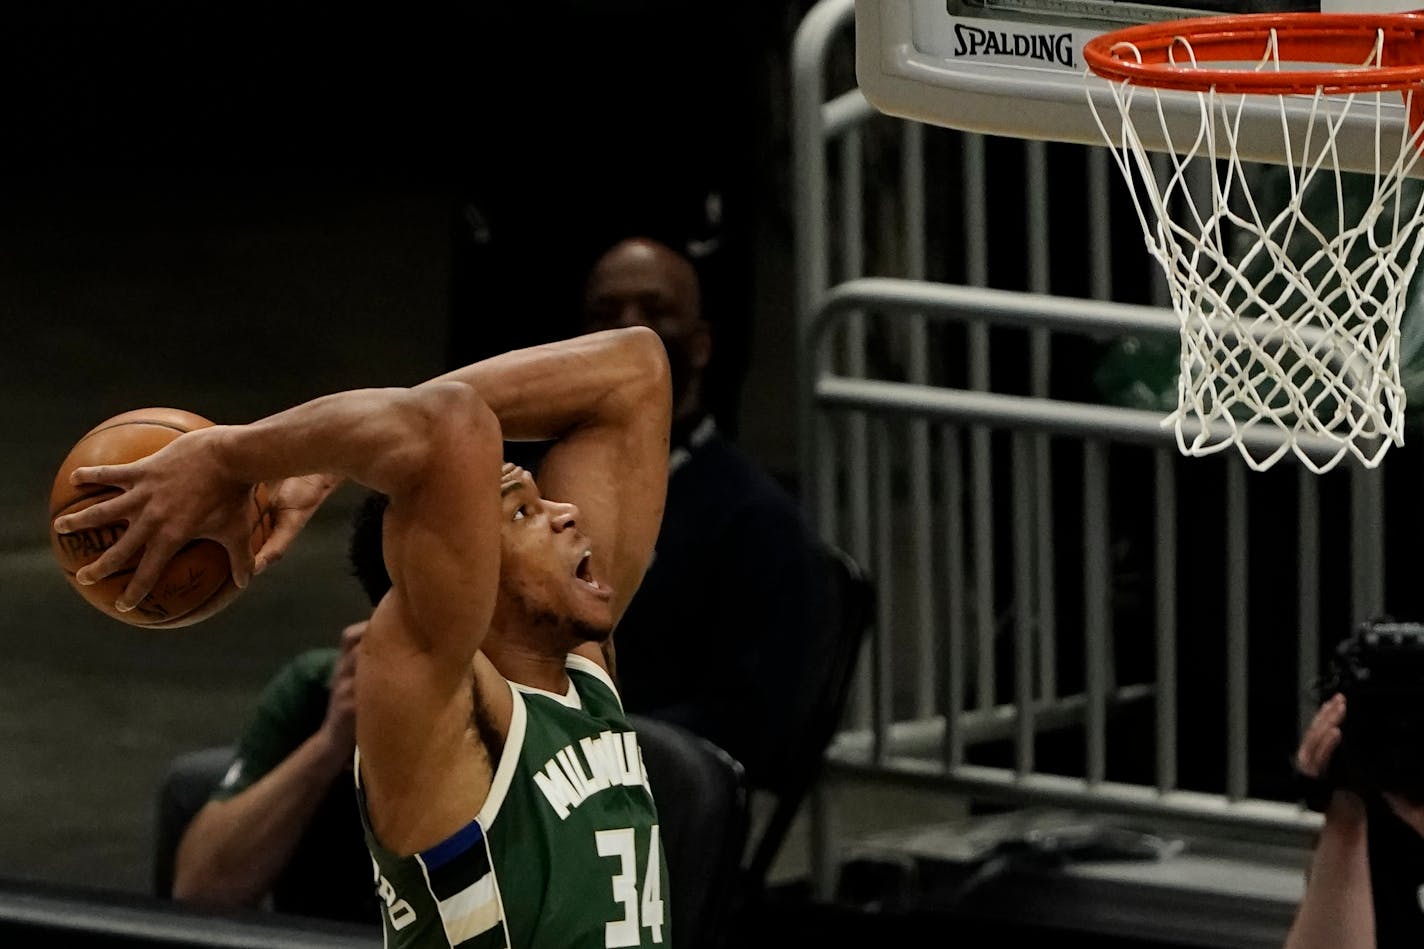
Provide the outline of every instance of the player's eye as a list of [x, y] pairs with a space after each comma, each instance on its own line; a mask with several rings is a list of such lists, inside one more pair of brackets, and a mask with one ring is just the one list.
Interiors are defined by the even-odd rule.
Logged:
[[524, 519], [528, 514], [526, 505], [520, 505], [515, 510], [513, 516], [513, 520], [518, 521]]

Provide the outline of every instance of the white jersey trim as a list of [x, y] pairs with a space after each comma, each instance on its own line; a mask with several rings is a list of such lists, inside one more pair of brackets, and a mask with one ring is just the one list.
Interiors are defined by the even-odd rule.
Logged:
[[522, 750], [526, 727], [527, 714], [522, 695], [515, 683], [510, 682], [512, 705], [511, 721], [502, 752], [487, 797], [476, 818], [486, 835], [494, 822], [511, 785]]
[[570, 679], [568, 692], [561, 694], [514, 682], [511, 682], [511, 686], [518, 691], [528, 694], [539, 695], [547, 697], [566, 707], [580, 711], [584, 708], [581, 697], [574, 683]]
[[[491, 930], [497, 925], [504, 926], [506, 945], [508, 941], [507, 924], [503, 917], [503, 911], [495, 872], [493, 868], [467, 888], [442, 901], [436, 896], [425, 860], [419, 853], [414, 856], [420, 868], [427, 891], [437, 908], [448, 945], [455, 946]], [[479, 846], [484, 849], [487, 863], [490, 859], [488, 841], [482, 835]]]
[[571, 653], [566, 656], [566, 668], [572, 668], [596, 678], [604, 684], [612, 693], [618, 703], [619, 709], [623, 711], [621, 696], [611, 678], [605, 669], [597, 663], [584, 656]]

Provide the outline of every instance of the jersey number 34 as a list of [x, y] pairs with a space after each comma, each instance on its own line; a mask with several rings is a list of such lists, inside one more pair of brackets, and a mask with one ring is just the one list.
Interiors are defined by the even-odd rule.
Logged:
[[655, 824], [651, 827], [648, 851], [640, 896], [634, 828], [623, 828], [598, 831], [595, 835], [598, 855], [605, 857], [616, 857], [619, 861], [619, 869], [614, 874], [611, 881], [613, 899], [624, 907], [624, 917], [605, 924], [605, 946], [609, 949], [642, 945], [641, 927], [649, 928], [652, 943], [659, 944], [663, 942], [664, 910], [661, 889], [659, 826]]

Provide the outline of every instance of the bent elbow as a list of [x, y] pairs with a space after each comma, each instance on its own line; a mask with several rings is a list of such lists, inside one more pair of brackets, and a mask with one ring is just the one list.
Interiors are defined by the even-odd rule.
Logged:
[[640, 362], [650, 375], [665, 374], [669, 371], [667, 354], [665, 346], [658, 334], [649, 327], [638, 326], [629, 328]]
[[493, 412], [474, 388], [464, 382], [452, 381], [438, 381], [425, 384], [410, 391], [417, 397], [415, 405], [420, 414], [419, 426], [433, 440], [453, 434], [468, 437], [500, 437], [499, 426]]
[[400, 430], [387, 457], [387, 480], [393, 490], [420, 482], [429, 467], [439, 462], [453, 443], [475, 444], [480, 449], [499, 453], [502, 447], [501, 428], [492, 410], [472, 387], [462, 382], [431, 382], [410, 390], [400, 409]]
[[629, 361], [638, 382], [638, 398], [644, 405], [649, 397], [659, 397], [671, 402], [671, 373], [666, 347], [655, 331], [648, 327], [636, 326], [626, 329]]
[[502, 452], [502, 432], [500, 424], [493, 411], [473, 387], [461, 382], [444, 382], [434, 384], [430, 390], [426, 429], [429, 435], [429, 444], [437, 450], [442, 450], [452, 442], [470, 443], [480, 450], [490, 451], [498, 455]]

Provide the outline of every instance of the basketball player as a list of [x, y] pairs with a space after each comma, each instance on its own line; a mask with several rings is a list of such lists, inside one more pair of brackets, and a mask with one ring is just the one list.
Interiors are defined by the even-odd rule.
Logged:
[[[666, 354], [655, 333], [635, 326], [499, 355], [411, 389], [364, 389], [322, 397], [248, 425], [201, 428], [135, 464], [80, 469], [75, 483], [117, 485], [124, 493], [55, 523], [61, 532], [126, 520], [124, 537], [81, 574], [81, 582], [114, 574], [135, 555], [142, 555], [121, 603], [138, 603], [173, 553], [197, 536], [224, 542], [241, 583], [250, 575], [244, 505], [253, 483], [277, 480], [278, 525], [255, 564], [271, 564], [338, 481], [349, 478], [388, 497], [383, 526], [384, 561], [393, 586], [377, 605], [358, 649], [356, 782], [389, 947], [669, 946], [667, 883], [656, 812], [633, 731], [624, 717], [603, 648], [648, 565], [666, 491], [671, 398]], [[503, 439], [555, 440], [540, 468], [541, 483], [501, 458]]]

